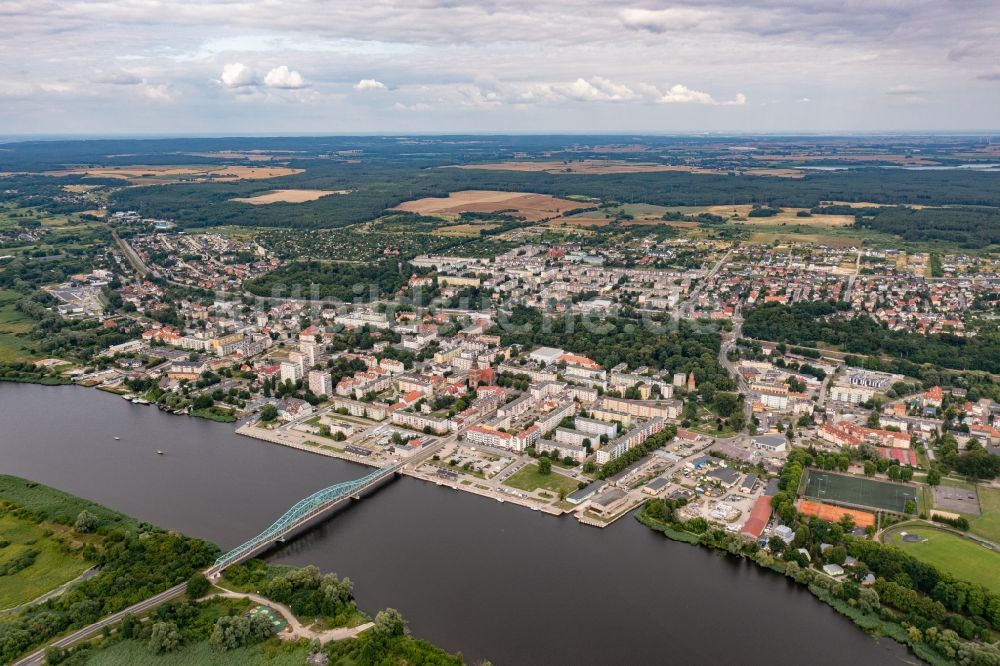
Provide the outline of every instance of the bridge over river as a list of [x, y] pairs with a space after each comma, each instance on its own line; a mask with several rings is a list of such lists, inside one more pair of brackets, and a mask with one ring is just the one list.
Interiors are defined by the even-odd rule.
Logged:
[[[203, 572], [211, 580], [218, 580], [227, 567], [240, 563], [262, 553], [278, 542], [283, 542], [319, 522], [333, 510], [373, 492], [389, 479], [401, 473], [404, 466], [410, 464], [416, 465], [443, 445], [450, 438], [446, 438], [414, 455], [410, 459], [377, 469], [360, 478], [327, 487], [299, 501], [261, 533], [219, 557], [214, 564]], [[141, 615], [161, 604], [184, 594], [186, 590], [186, 583], [182, 583], [161, 592], [156, 595], [52, 642], [41, 649], [14, 662], [13, 666], [36, 666], [41, 664], [47, 647], [65, 648], [96, 635], [107, 627], [111, 627], [121, 622], [127, 614]]]

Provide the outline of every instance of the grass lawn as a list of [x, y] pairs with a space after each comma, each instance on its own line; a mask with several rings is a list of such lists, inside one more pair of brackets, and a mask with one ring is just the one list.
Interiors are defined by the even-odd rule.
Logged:
[[121, 641], [102, 649], [94, 650], [86, 663], [90, 666], [247, 666], [261, 664], [272, 666], [300, 666], [305, 663], [309, 648], [289, 644], [281, 643], [276, 639], [271, 639], [266, 644], [222, 652], [214, 652], [207, 640], [185, 647], [175, 653], [156, 656], [150, 653], [145, 644], [131, 640]]
[[24, 340], [18, 335], [30, 332], [35, 326], [35, 321], [15, 309], [15, 302], [22, 297], [18, 292], [6, 289], [0, 289], [0, 362], [6, 362], [15, 361], [34, 356]]
[[50, 521], [71, 524], [83, 509], [97, 516], [102, 523], [110, 527], [119, 526], [131, 531], [138, 528], [138, 521], [101, 505], [47, 486], [18, 477], [0, 474], [0, 499], [22, 506], [30, 507], [32, 511], [42, 514]]
[[564, 491], [568, 494], [578, 489], [578, 482], [570, 478], [555, 472], [545, 475], [540, 474], [538, 465], [533, 463], [524, 467], [517, 472], [504, 482], [504, 485], [530, 492], [540, 489], [548, 490], [557, 493]]
[[995, 543], [1000, 543], [1000, 489], [990, 488], [980, 486], [978, 490], [981, 512], [980, 516], [970, 520], [970, 531]]
[[0, 581], [0, 609], [7, 609], [32, 600], [77, 577], [92, 566], [80, 556], [62, 552], [59, 541], [44, 535], [49, 526], [40, 526], [31, 521], [8, 514], [0, 515], [0, 536], [10, 544], [0, 550], [0, 565], [13, 560], [19, 555], [31, 549], [38, 551], [38, 555], [31, 565], [11, 575], [4, 576]]
[[[983, 585], [996, 593], [1000, 593], [1000, 577], [995, 576], [1000, 564], [1000, 554], [992, 551], [969, 540], [948, 532], [929, 526], [904, 526], [891, 531], [887, 538], [887, 542], [900, 548], [915, 557], [953, 575], [959, 579]], [[928, 540], [919, 542], [908, 542], [901, 539], [900, 532], [918, 535]]]

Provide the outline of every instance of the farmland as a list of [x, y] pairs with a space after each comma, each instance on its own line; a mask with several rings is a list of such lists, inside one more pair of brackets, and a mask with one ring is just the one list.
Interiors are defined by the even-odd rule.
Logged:
[[432, 197], [405, 202], [395, 208], [399, 210], [424, 215], [452, 215], [467, 212], [486, 213], [503, 212], [533, 222], [564, 216], [567, 212], [584, 208], [585, 204], [567, 199], [562, 199], [548, 195], [522, 192], [508, 192], [481, 190], [467, 190], [451, 193], [446, 197]]
[[275, 203], [302, 203], [316, 200], [322, 197], [335, 194], [348, 194], [349, 190], [323, 190], [301, 189], [283, 189], [266, 192], [249, 197], [241, 197], [230, 199], [232, 201], [254, 205], [263, 205]]
[[76, 175], [89, 177], [121, 179], [131, 185], [145, 185], [187, 182], [230, 182], [276, 178], [300, 173], [304, 170], [277, 166], [257, 167], [230, 165], [138, 165], [125, 167], [121, 166], [86, 168], [77, 168], [48, 172], [47, 175], [60, 176]]

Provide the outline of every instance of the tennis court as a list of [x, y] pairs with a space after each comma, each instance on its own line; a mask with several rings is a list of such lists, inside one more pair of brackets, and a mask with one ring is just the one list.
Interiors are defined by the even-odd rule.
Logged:
[[872, 480], [867, 478], [809, 470], [804, 496], [826, 502], [836, 502], [904, 513], [907, 500], [916, 501], [915, 489], [905, 485]]

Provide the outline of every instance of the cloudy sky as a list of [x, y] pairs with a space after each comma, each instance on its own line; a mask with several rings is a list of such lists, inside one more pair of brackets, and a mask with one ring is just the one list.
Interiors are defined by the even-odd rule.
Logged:
[[715, 0], [678, 2], [581, 0], [0, 0], [0, 133], [199, 133], [203, 134], [415, 131], [609, 131], [613, 132], [967, 130], [1000, 128], [1000, 0]]

